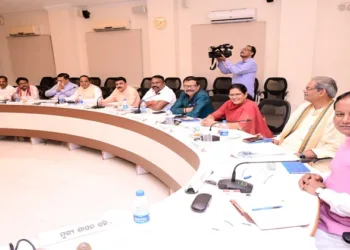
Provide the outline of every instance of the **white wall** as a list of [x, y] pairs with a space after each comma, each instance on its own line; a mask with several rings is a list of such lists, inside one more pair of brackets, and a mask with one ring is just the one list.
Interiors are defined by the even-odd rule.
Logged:
[[[121, 18], [130, 18], [132, 29], [142, 29], [143, 51], [143, 68], [144, 76], [150, 76], [157, 73], [175, 74], [182, 78], [192, 74], [191, 41], [191, 26], [195, 24], [209, 24], [207, 13], [212, 10], [251, 7], [257, 8], [258, 21], [266, 21], [266, 55], [263, 75], [265, 79], [271, 76], [285, 76], [290, 82], [290, 94], [288, 98], [292, 103], [293, 110], [302, 100], [302, 90], [311, 75], [327, 75], [336, 79], [341, 93], [349, 89], [350, 72], [347, 67], [350, 63], [350, 35], [346, 25], [350, 23], [350, 11], [339, 12], [337, 7], [341, 0], [312, 0], [305, 3], [305, 0], [276, 0], [272, 3], [268, 3], [264, 0], [186, 0], [188, 8], [182, 7], [182, 0], [165, 0], [171, 5], [172, 12], [163, 11], [165, 7], [159, 4], [159, 0], [141, 0], [137, 1], [88, 6], [92, 18], [86, 20], [76, 15], [77, 9], [73, 8], [73, 14], [70, 21], [74, 26], [71, 37], [75, 44], [69, 45], [76, 48], [75, 58], [66, 56], [64, 52], [67, 46], [62, 43], [56, 43], [54, 50], [57, 62], [57, 66], [62, 65], [62, 60], [74, 60], [75, 65], [67, 68], [67, 72], [75, 75], [88, 74], [88, 59], [86, 54], [85, 33], [92, 30], [96, 22]], [[17, 13], [4, 15], [6, 26], [0, 26], [0, 73], [7, 75], [10, 79], [14, 80], [11, 70], [11, 63], [8, 58], [8, 52], [5, 38], [7, 25], [38, 24], [45, 33], [59, 34], [57, 28], [49, 22], [53, 17], [48, 15], [46, 10], [23, 13]], [[159, 31], [154, 28], [153, 21], [156, 16], [165, 16], [168, 20], [168, 26], [163, 30]], [[149, 9], [149, 14], [138, 15], [132, 13], [131, 8], [138, 5], [147, 5]], [[125, 60], [132, 68], [132, 58], [124, 58], [116, 60]], [[235, 48], [234, 53], [238, 53], [240, 48]], [[303, 22], [308, 28], [304, 29]]]

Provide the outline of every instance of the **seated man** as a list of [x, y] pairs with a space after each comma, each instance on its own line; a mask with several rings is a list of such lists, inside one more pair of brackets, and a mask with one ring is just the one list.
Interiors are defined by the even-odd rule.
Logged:
[[159, 75], [156, 75], [152, 77], [151, 82], [151, 89], [147, 92], [143, 98], [143, 99], [146, 103], [147, 108], [157, 111], [161, 111], [161, 110], [165, 111], [171, 108], [174, 103], [175, 103], [176, 99], [176, 97], [172, 89], [171, 89], [165, 85], [164, 77]]
[[76, 84], [70, 82], [69, 77], [70, 76], [66, 73], [60, 73], [57, 77], [57, 84], [55, 85], [50, 89], [45, 92], [45, 96], [48, 97], [58, 98], [59, 96], [68, 97], [72, 96], [75, 92], [78, 87]]
[[217, 123], [223, 119], [226, 119], [229, 129], [235, 129], [242, 130], [250, 134], [259, 134], [270, 139], [273, 135], [262, 116], [258, 107], [256, 103], [248, 99], [248, 92], [246, 86], [242, 84], [233, 84], [230, 88], [229, 92], [229, 96], [230, 100], [226, 101], [220, 108], [211, 114], [201, 121], [201, 125], [209, 127]]
[[[334, 111], [332, 110], [333, 100], [337, 92], [337, 86], [335, 81], [329, 77], [319, 76], [313, 78], [307, 85], [304, 91], [304, 99], [309, 103], [304, 103], [298, 107], [289, 120], [282, 132], [274, 141], [274, 143], [280, 145], [284, 148], [288, 149], [295, 153], [302, 158], [333, 158], [339, 146], [344, 141], [345, 137], [338, 132], [335, 128], [333, 122]], [[314, 167], [322, 171], [328, 171], [329, 161], [321, 161], [314, 165]]]
[[116, 88], [109, 97], [101, 101], [100, 105], [105, 105], [112, 102], [117, 102], [122, 103], [125, 98], [129, 106], [134, 107], [138, 107], [138, 106], [140, 102], [140, 96], [136, 89], [128, 85], [126, 80], [124, 77], [120, 77], [115, 81], [116, 85]]
[[13, 93], [14, 95], [15, 89], [13, 86], [9, 85], [8, 84], [8, 80], [6, 76], [0, 76], [0, 100], [11, 100]]
[[321, 201], [320, 212], [320, 219], [315, 237], [316, 241], [316, 245], [319, 250], [324, 249], [350, 249], [350, 245], [343, 241], [342, 236], [343, 232], [350, 232], [350, 184], [349, 180], [350, 172], [350, 159], [349, 155], [350, 149], [350, 92], [347, 92], [338, 97], [334, 105], [335, 111], [334, 121], [335, 127], [338, 131], [347, 137], [345, 144], [340, 147], [331, 163], [331, 173], [326, 179], [318, 174], [307, 174], [302, 177], [299, 182], [300, 188], [313, 195], [317, 195]]
[[66, 101], [73, 101], [76, 103], [78, 103], [80, 96], [84, 102], [85, 103], [95, 105], [97, 104], [98, 100], [102, 95], [102, 92], [100, 88], [92, 84], [91, 84], [89, 76], [83, 75], [79, 77], [80, 82], [80, 86], [75, 92], [72, 96], [65, 98]]
[[177, 114], [186, 115], [191, 117], [195, 117], [204, 118], [214, 111], [210, 98], [208, 94], [205, 90], [200, 89], [200, 86], [195, 77], [191, 76], [185, 78], [183, 82], [184, 92], [182, 92], [179, 98], [172, 107], [171, 110], [173, 114]]
[[17, 96], [18, 97], [21, 99], [31, 100], [40, 99], [39, 96], [39, 92], [36, 86], [29, 84], [28, 78], [20, 77], [18, 78], [17, 78], [16, 82], [18, 86], [16, 89], [16, 92], [14, 93], [13, 98], [14, 100]]

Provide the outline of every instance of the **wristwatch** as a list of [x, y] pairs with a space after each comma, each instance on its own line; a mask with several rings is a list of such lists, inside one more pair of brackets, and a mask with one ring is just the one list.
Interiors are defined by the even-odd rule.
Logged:
[[322, 188], [320, 187], [316, 189], [315, 192], [318, 197], [319, 197], [319, 196], [325, 189], [326, 188]]

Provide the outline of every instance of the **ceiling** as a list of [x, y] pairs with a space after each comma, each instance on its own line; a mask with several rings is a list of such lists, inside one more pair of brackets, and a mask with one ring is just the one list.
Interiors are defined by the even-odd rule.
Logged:
[[133, 0], [0, 0], [0, 12], [1, 14], [14, 12], [18, 12], [35, 10], [42, 9], [45, 7], [49, 6], [65, 4], [69, 4], [75, 6], [84, 6], [88, 5], [101, 4], [117, 2], [122, 2], [135, 1]]

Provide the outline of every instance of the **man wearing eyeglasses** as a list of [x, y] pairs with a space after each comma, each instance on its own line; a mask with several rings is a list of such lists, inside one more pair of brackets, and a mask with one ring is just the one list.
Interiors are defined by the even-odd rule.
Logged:
[[195, 77], [189, 76], [184, 79], [183, 84], [184, 91], [180, 95], [178, 99], [172, 107], [171, 110], [173, 114], [179, 114], [197, 118], [205, 118], [214, 111], [210, 98], [207, 92], [201, 89], [200, 90], [200, 86]]
[[[280, 135], [274, 139], [274, 143], [290, 150], [295, 153], [301, 158], [333, 158], [339, 146], [343, 144], [345, 138], [335, 127], [333, 122], [334, 112], [333, 105], [334, 101], [333, 99], [336, 95], [338, 89], [336, 83], [332, 78], [323, 76], [319, 76], [312, 78], [303, 91], [306, 103], [301, 104], [292, 114], [286, 125]], [[321, 161], [313, 166], [322, 171], [329, 171], [329, 161]]]
[[239, 83], [245, 85], [247, 89], [251, 100], [254, 96], [254, 86], [256, 75], [257, 69], [257, 65], [254, 59], [253, 59], [256, 53], [256, 48], [250, 45], [246, 45], [241, 51], [240, 56], [243, 60], [233, 64], [223, 55], [217, 59], [218, 63], [218, 67], [223, 74], [232, 74], [232, 84]]
[[55, 85], [50, 89], [45, 92], [45, 96], [48, 97], [58, 98], [60, 96], [65, 97], [69, 97], [73, 95], [78, 87], [77, 85], [71, 82], [70, 83], [69, 76], [67, 73], [59, 73], [57, 77], [57, 84]]

